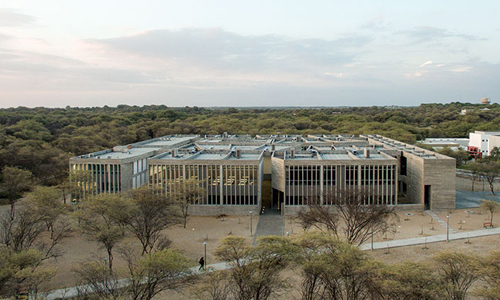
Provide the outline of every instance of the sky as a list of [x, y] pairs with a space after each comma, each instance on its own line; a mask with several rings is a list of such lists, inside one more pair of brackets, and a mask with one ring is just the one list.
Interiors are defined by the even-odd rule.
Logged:
[[0, 5], [0, 107], [64, 107], [68, 105], [74, 107], [130, 105], [205, 106], [384, 106], [388, 105], [415, 106], [422, 103], [479, 102], [484, 96], [497, 103], [500, 98], [500, 1], [496, 0], [407, 0], [363, 0], [342, 1], [338, 0], [287, 1], [265, 0], [242, 1], [232, 0], [135, 0], [43, 0], [1, 0]]

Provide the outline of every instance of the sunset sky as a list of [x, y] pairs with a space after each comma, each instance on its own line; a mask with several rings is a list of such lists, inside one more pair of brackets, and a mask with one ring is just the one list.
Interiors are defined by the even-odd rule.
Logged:
[[61, 107], [70, 106], [102, 106], [163, 104], [169, 106], [332, 106], [373, 105], [417, 105], [430, 102], [478, 102], [484, 96], [497, 103], [500, 98], [500, 1], [443, 0], [439, 1], [347, 1], [325, 0], [301, 1], [169, 0], [116, 1], [72, 0], [5, 0], [0, 3], [0, 107], [35, 106]]

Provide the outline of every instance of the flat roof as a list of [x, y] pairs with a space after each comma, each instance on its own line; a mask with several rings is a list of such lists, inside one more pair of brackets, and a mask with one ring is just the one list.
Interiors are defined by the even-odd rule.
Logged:
[[168, 136], [166, 137], [162, 137], [132, 144], [132, 145], [149, 146], [166, 147], [175, 145], [179, 143], [186, 142], [188, 142], [193, 139], [197, 137], [195, 136]]
[[127, 151], [125, 152], [117, 151], [113, 151], [97, 155], [93, 155], [93, 157], [86, 157], [84, 158], [105, 159], [121, 159], [132, 158], [136, 156], [138, 156], [151, 152], [158, 150], [158, 148], [133, 148], [131, 149], [127, 149]]
[[352, 158], [346, 153], [332, 153], [328, 154], [321, 154], [323, 160], [352, 160]]

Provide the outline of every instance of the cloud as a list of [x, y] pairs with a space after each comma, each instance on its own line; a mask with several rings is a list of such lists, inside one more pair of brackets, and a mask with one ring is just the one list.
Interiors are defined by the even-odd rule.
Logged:
[[427, 61], [419, 66], [419, 68], [421, 68], [427, 65], [429, 65], [433, 63], [433, 62], [429, 60], [430, 61]]
[[28, 15], [14, 12], [6, 10], [0, 10], [0, 27], [17, 27], [29, 25], [35, 22], [35, 17]]
[[485, 40], [485, 39], [476, 36], [451, 32], [445, 29], [427, 26], [423, 26], [419, 27], [416, 27], [410, 30], [404, 31], [400, 31], [399, 33], [404, 35], [411, 39], [415, 43], [421, 43], [435, 41], [450, 38], [458, 38], [470, 41]]
[[276, 69], [303, 70], [311, 66], [340, 65], [351, 62], [360, 53], [359, 49], [368, 43], [370, 39], [364, 36], [353, 36], [345, 37], [334, 40], [312, 39], [292, 40], [284, 37], [272, 35], [250, 36], [237, 35], [218, 28], [204, 29], [187, 28], [179, 30], [158, 30], [143, 32], [118, 38], [99, 40], [86, 40], [89, 44], [100, 47], [109, 53], [115, 52], [137, 56], [163, 59], [170, 61], [189, 63], [207, 67], [225, 70], [272, 70]]
[[359, 27], [360, 29], [377, 30], [384, 30], [388, 29], [388, 28], [385, 15], [379, 15], [370, 19]]
[[463, 67], [458, 67], [450, 70], [453, 72], [458, 73], [468, 72], [473, 68], [469, 66], [461, 66]]

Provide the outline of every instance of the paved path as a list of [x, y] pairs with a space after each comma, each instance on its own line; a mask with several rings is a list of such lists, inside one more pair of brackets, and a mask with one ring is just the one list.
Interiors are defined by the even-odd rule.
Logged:
[[279, 211], [273, 211], [271, 210], [259, 216], [259, 218], [253, 241], [251, 246], [256, 246], [256, 244], [258, 237], [272, 235], [283, 236], [284, 227], [285, 223], [285, 218], [281, 215]]
[[447, 222], [442, 219], [432, 211], [430, 210], [426, 210], [425, 212], [441, 225], [444, 229], [447, 229], [447, 227], [449, 228], [449, 232], [452, 233], [456, 233], [456, 232], [451, 225], [447, 224]]
[[[447, 236], [445, 233], [440, 235], [435, 235], [426, 237], [422, 237], [406, 239], [394, 240], [374, 243], [373, 249], [381, 249], [397, 247], [416, 245], [420, 245], [428, 243], [441, 242], [446, 241]], [[455, 240], [472, 238], [500, 234], [500, 227], [490, 229], [484, 229], [475, 231], [451, 233], [449, 235], [449, 240]], [[371, 243], [366, 243], [360, 246], [360, 250], [371, 250]]]
[[492, 195], [488, 189], [487, 191], [476, 191], [472, 192], [468, 191], [456, 191], [456, 209], [470, 208], [479, 207], [483, 200], [490, 200], [500, 202], [500, 195], [497, 193], [496, 195]]

